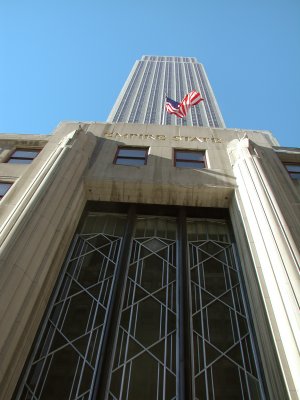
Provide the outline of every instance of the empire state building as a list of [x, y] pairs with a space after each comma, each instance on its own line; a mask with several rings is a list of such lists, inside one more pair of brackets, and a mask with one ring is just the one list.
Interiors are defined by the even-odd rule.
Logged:
[[[300, 149], [281, 147], [271, 132], [226, 128], [220, 111], [203, 67], [195, 58], [144, 56], [133, 68], [106, 122], [62, 122], [51, 135], [0, 134], [0, 400], [299, 400], [299, 339]], [[164, 111], [165, 95], [180, 102], [192, 90], [199, 91], [205, 100], [190, 108], [187, 118], [179, 118]]]
[[[193, 57], [148, 56], [143, 56], [142, 59], [136, 62], [123, 87], [108, 118], [108, 122], [121, 122], [132, 123], [174, 125], [203, 126], [212, 127], [225, 127], [225, 123], [203, 66]], [[185, 95], [192, 90], [199, 91], [204, 99], [203, 103], [193, 107], [191, 111], [186, 118], [182, 119], [175, 116], [166, 114], [164, 108], [165, 96], [181, 101]]]

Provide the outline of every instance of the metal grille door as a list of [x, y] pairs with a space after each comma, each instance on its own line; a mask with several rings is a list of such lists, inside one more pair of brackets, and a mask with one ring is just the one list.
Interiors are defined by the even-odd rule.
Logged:
[[51, 303], [21, 383], [17, 399], [32, 400], [243, 400], [265, 399], [253, 341], [251, 334], [239, 269], [227, 221], [220, 220], [187, 219], [183, 207], [178, 210], [178, 217], [136, 216], [135, 207], [131, 206], [127, 216], [119, 214], [88, 213], [80, 233], [76, 236], [53, 295]]
[[156, 237], [134, 239], [130, 260], [129, 269], [118, 337], [118, 341], [111, 381], [110, 394], [110, 399], [174, 399], [176, 394], [176, 244], [175, 240], [169, 240]]
[[70, 254], [65, 267], [65, 272], [59, 285], [43, 329], [32, 357], [31, 366], [26, 376], [23, 391], [19, 398], [24, 399], [59, 399], [63, 400], [68, 399], [80, 400], [89, 399], [97, 360], [107, 313], [114, 276], [122, 239], [119, 237], [103, 234], [79, 234], [74, 240], [73, 249]]
[[247, 399], [252, 400], [260, 398], [259, 382], [255, 365], [247, 320], [241, 292], [239, 276], [231, 244], [209, 240], [189, 242], [189, 262], [191, 278], [190, 282], [192, 303], [193, 350], [194, 358], [194, 376], [195, 400], [210, 399]]

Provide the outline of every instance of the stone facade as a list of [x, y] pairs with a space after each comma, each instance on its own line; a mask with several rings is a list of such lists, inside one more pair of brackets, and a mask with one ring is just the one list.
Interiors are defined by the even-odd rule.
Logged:
[[[216, 128], [126, 124], [68, 122], [60, 124], [52, 135], [0, 135], [0, 182], [14, 182], [0, 203], [0, 321], [0, 398], [9, 400], [12, 396], [71, 241], [87, 201], [103, 202], [181, 205], [202, 208], [228, 208], [242, 264], [247, 265], [244, 278], [267, 387], [272, 399], [299, 399], [299, 312], [297, 300], [299, 295], [300, 191], [299, 182], [291, 180], [282, 162], [300, 162], [300, 149], [281, 148], [270, 132]], [[136, 146], [149, 148], [147, 165], [139, 166], [117, 165], [113, 162], [118, 146]], [[174, 167], [174, 149], [203, 150], [206, 155], [206, 168], [199, 170]], [[31, 164], [11, 164], [6, 162], [16, 148], [43, 149]]]

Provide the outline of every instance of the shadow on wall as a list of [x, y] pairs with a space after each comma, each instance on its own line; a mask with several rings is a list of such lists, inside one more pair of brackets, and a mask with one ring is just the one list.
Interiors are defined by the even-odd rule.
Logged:
[[[201, 169], [174, 167], [172, 148], [165, 146], [153, 146], [154, 149], [160, 147], [159, 152], [161, 156], [151, 153], [147, 157], [146, 165], [116, 165], [114, 161], [119, 147], [124, 146], [129, 147], [127, 142], [108, 139], [100, 137], [97, 141], [85, 178], [88, 200], [100, 201], [140, 202], [148, 204], [167, 204], [209, 207], [228, 207], [236, 185], [225, 146], [223, 152], [218, 152], [224, 159], [224, 170], [220, 169], [206, 168]], [[215, 161], [210, 155], [209, 160], [210, 165], [214, 165]], [[139, 145], [135, 147], [150, 147], [147, 142], [147, 146]], [[205, 149], [195, 149], [195, 151], [205, 151]]]

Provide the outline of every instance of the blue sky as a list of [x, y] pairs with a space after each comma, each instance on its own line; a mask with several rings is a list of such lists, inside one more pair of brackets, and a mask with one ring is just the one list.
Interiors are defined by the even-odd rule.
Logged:
[[53, 0], [49, 1], [19, 0], [0, 0], [0, 92], [0, 133], [26, 133], [49, 134], [61, 120], [92, 121], [105, 121], [114, 102], [135, 60], [144, 55], [163, 55], [194, 56], [204, 65], [228, 128], [238, 128], [271, 130], [283, 146], [299, 147], [300, 65], [300, 0], [191, 0], [187, 1], [139, 0]]

